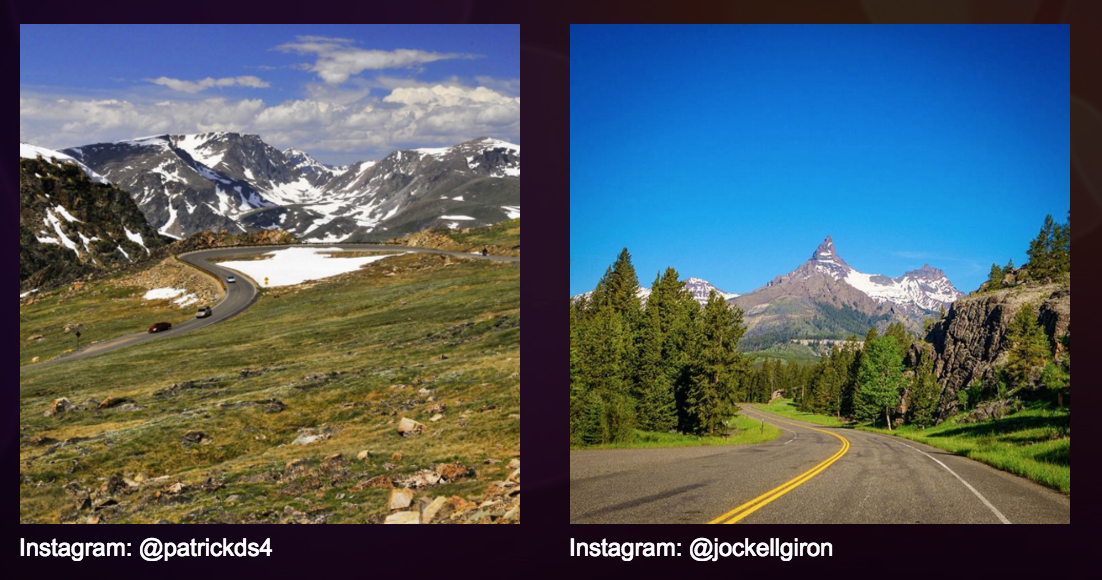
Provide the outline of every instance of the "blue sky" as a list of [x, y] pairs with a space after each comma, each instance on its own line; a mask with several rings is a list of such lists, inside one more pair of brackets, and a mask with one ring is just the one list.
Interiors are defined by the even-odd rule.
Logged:
[[860, 271], [896, 276], [927, 263], [943, 270], [961, 291], [973, 291], [985, 278], [992, 262], [1023, 264], [1029, 240], [1036, 235], [1047, 213], [1063, 222], [1069, 209], [1070, 75], [1068, 26], [824, 26], [626, 27], [571, 26], [571, 295], [591, 289], [622, 247], [629, 247], [642, 285], [649, 285], [659, 270], [671, 265], [683, 275], [705, 278], [725, 291], [747, 293], [804, 262], [828, 233], [842, 258]]
[[486, 135], [519, 143], [519, 105], [520, 79], [519, 26], [249, 25], [195, 26], [125, 25], [20, 25], [20, 140], [55, 148], [156, 133], [231, 130], [259, 133], [276, 147], [297, 146], [326, 162], [343, 163], [380, 157], [399, 147], [448, 145]]

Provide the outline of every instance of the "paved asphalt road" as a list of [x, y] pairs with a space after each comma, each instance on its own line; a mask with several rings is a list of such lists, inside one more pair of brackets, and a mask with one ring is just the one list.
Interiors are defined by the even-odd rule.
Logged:
[[[42, 363], [21, 367], [20, 372], [29, 368], [39, 368], [99, 355], [152, 340], [157, 340], [190, 332], [224, 321], [246, 309], [256, 301], [257, 291], [256, 284], [246, 276], [207, 261], [232, 256], [256, 255], [280, 249], [281, 247], [265, 246], [259, 247], [213, 249], [182, 254], [178, 256], [180, 260], [209, 273], [224, 281], [230, 275], [235, 275], [237, 282], [224, 284], [227, 290], [227, 296], [212, 308], [212, 317], [201, 319], [191, 319], [178, 325], [167, 331], [156, 333], [141, 332], [116, 338], [85, 347], [74, 353]], [[483, 257], [467, 253], [388, 245], [346, 244], [323, 244], [316, 247], [366, 251], [395, 251], [440, 254], [495, 261], [520, 262], [519, 258], [493, 256]], [[150, 325], [157, 321], [151, 320]]]
[[765, 444], [724, 447], [570, 451], [570, 523], [746, 523], [1070, 523], [1070, 497], [966, 458], [908, 440], [868, 432], [824, 427], [784, 418], [744, 407], [744, 413], [782, 428], [782, 436]]

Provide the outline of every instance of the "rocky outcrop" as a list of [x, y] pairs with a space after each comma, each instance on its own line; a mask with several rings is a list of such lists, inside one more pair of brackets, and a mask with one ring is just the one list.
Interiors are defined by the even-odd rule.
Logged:
[[[415, 501], [414, 491], [407, 489], [392, 489], [387, 506], [389, 514], [383, 523], [390, 524], [416, 523], [421, 524], [520, 524], [520, 459], [513, 459], [508, 466], [510, 474], [504, 481], [493, 481], [485, 491], [480, 501], [470, 501], [458, 496], [447, 497], [443, 496], [424, 496]], [[442, 468], [459, 468], [465, 478], [468, 473], [473, 476], [473, 470], [457, 464], [437, 467], [438, 471]]]
[[507, 256], [520, 257], [520, 246], [506, 246], [494, 244], [481, 244], [463, 241], [458, 241], [452, 237], [456, 235], [463, 236], [484, 231], [478, 228], [472, 229], [448, 230], [425, 230], [389, 240], [385, 243], [450, 251], [469, 252], [479, 252], [483, 249], [487, 250], [489, 254], [497, 256]]
[[60, 286], [84, 276], [106, 272], [114, 272], [159, 255], [159, 251], [169, 240], [158, 235], [147, 223], [128, 193], [110, 184], [93, 180], [75, 163], [55, 162], [40, 157], [20, 159], [20, 275], [21, 289], [45, 289]]
[[180, 308], [194, 309], [194, 305], [212, 305], [220, 301], [224, 294], [222, 287], [210, 276], [169, 256], [149, 269], [144, 269], [122, 278], [112, 280], [108, 283], [120, 288], [139, 287], [149, 290], [161, 288], [172, 288], [183, 289], [186, 295], [194, 296], [194, 301], [175, 302], [171, 298], [168, 302]]
[[169, 250], [174, 254], [207, 249], [225, 247], [238, 247], [264, 245], [286, 245], [299, 243], [298, 239], [289, 232], [281, 230], [267, 230], [261, 231], [236, 234], [206, 231], [197, 233], [185, 239], [177, 241], [169, 246]]
[[[975, 294], [955, 301], [945, 318], [931, 326], [925, 340], [933, 345], [934, 369], [942, 389], [938, 410], [939, 419], [943, 419], [957, 411], [957, 392], [977, 381], [984, 381], [992, 378], [996, 369], [1005, 363], [1011, 345], [1007, 337], [1007, 328], [1020, 308], [1027, 303], [1037, 307], [1039, 322], [1054, 345], [1059, 344], [1058, 338], [1070, 332], [1070, 282], [1063, 284], [1026, 285], [989, 293]], [[910, 357], [914, 364], [922, 355], [915, 349]], [[1062, 344], [1056, 352], [1062, 353]]]

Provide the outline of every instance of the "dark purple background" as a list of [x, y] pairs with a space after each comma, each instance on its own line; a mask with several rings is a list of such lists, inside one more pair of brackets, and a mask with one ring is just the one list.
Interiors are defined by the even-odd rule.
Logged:
[[[275, 0], [251, 5], [137, 2], [76, 4], [23, 2], [8, 1], [9, 65], [15, 61], [19, 22], [167, 21], [214, 16], [222, 21], [335, 16], [346, 21], [522, 22], [522, 49], [527, 81], [527, 149], [531, 152], [526, 190], [528, 268], [523, 287], [527, 310], [524, 450], [527, 498], [523, 528], [466, 527], [461, 534], [438, 526], [403, 532], [378, 526], [334, 527], [158, 526], [154, 528], [115, 526], [17, 526], [14, 512], [8, 521], [8, 546], [0, 549], [22, 574], [38, 576], [44, 572], [179, 575], [260, 574], [276, 578], [293, 575], [360, 577], [407, 575], [507, 577], [558, 577], [578, 571], [653, 575], [817, 571], [890, 579], [902, 575], [984, 577], [999, 571], [1077, 577], [1099, 568], [1087, 539], [1095, 538], [1093, 484], [1077, 510], [1078, 534], [1067, 527], [1034, 528], [945, 526], [920, 531], [898, 526], [886, 531], [875, 526], [811, 527], [807, 526], [717, 527], [569, 526], [565, 303], [568, 274], [569, 132], [569, 21], [609, 20], [677, 20], [767, 22], [883, 22], [907, 16], [892, 13], [887, 0], [806, 3], [768, 2], [679, 3], [648, 1], [607, 6], [605, 15], [597, 3], [497, 2], [455, 0], [450, 2], [308, 4]], [[584, 541], [680, 541], [685, 554], [692, 539], [701, 536], [731, 541], [774, 537], [833, 542], [835, 557], [786, 561], [771, 558], [699, 563], [687, 558], [619, 560], [567, 558], [569, 537]], [[1074, 17], [1072, 93], [1102, 111], [1102, 93], [1097, 80], [1100, 1], [974, 1], [965, 21], [1068, 22]], [[1096, 176], [1102, 124], [1073, 125], [1073, 155], [1080, 139], [1083, 168], [1073, 169], [1073, 204], [1077, 220], [1077, 263], [1093, 262], [1102, 235], [1096, 227], [1102, 214], [1102, 189]], [[269, 558], [197, 558], [147, 564], [135, 554], [141, 539], [152, 536], [167, 541], [225, 537], [260, 541], [271, 536], [274, 555]], [[132, 541], [133, 557], [87, 560], [77, 563], [57, 558], [14, 559], [19, 536], [29, 540]], [[18, 400], [11, 392], [3, 429], [3, 464], [14, 467], [18, 453]], [[17, 214], [17, 176], [12, 165], [2, 167], [8, 216]], [[1080, 297], [1076, 310], [1093, 328], [1098, 309], [1096, 299]], [[1079, 376], [1096, 377], [1094, 356], [1080, 357]], [[8, 367], [17, 366], [17, 344], [8, 343]], [[1081, 460], [1077, 472], [1092, 477], [1097, 469]], [[1093, 407], [1094, 383], [1078, 399]], [[929, 21], [939, 18], [936, 8], [914, 18]], [[13, 244], [7, 258], [13, 272], [18, 258]], [[1088, 462], [1097, 454], [1093, 441], [1088, 441]], [[1096, 275], [1081, 266], [1076, 277]]]

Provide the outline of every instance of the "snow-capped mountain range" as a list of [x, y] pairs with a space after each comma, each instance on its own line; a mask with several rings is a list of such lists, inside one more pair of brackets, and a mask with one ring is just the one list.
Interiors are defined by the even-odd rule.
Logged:
[[[861, 272], [851, 266], [837, 253], [831, 237], [827, 236], [806, 261], [793, 270], [776, 278], [752, 292], [740, 295], [724, 292], [703, 279], [689, 278], [683, 282], [686, 288], [701, 305], [705, 304], [712, 289], [743, 310], [747, 330], [744, 340], [746, 348], [755, 350], [801, 338], [844, 339], [854, 335], [863, 336], [871, 326], [882, 330], [892, 322], [901, 321], [913, 332], [919, 331], [926, 319], [937, 318], [939, 311], [963, 296], [941, 270], [925, 265], [895, 278]], [[644, 302], [651, 290], [641, 287], [637, 293]], [[572, 298], [589, 297], [591, 291]]]
[[[715, 290], [721, 297], [728, 300], [738, 296], [740, 294], [724, 292], [715, 287], [705, 280], [699, 278], [691, 277], [683, 281], [685, 289], [703, 306], [707, 303], [709, 296], [711, 290]], [[644, 305], [651, 292], [651, 288], [640, 286], [636, 293]], [[575, 300], [582, 298], [588, 298], [593, 294], [592, 290], [572, 297]]]
[[924, 319], [936, 317], [941, 307], [947, 307], [963, 294], [956, 289], [942, 271], [927, 265], [894, 278], [860, 272], [848, 264], [838, 253], [829, 235], [807, 260], [791, 272], [778, 276], [764, 286], [731, 300], [743, 309], [748, 329], [746, 335], [751, 349], [803, 337], [828, 338], [845, 338], [852, 335], [862, 336], [872, 325], [883, 330], [891, 321], [902, 321], [911, 331], [921, 330]]
[[519, 217], [520, 146], [484, 137], [450, 147], [396, 151], [381, 161], [366, 161], [340, 168], [320, 163], [307, 153], [293, 148], [279, 152], [257, 136], [220, 132], [195, 135], [163, 135], [70, 148], [62, 152], [130, 193], [152, 226], [165, 235], [182, 237], [204, 230], [244, 231], [283, 228], [308, 241], [331, 242], [387, 238], [432, 227], [464, 228], [485, 225]]
[[825, 275], [847, 284], [860, 291], [879, 303], [889, 303], [904, 307], [915, 307], [929, 311], [936, 311], [943, 307], [947, 307], [964, 293], [956, 289], [941, 270], [925, 265], [920, 269], [909, 271], [894, 279], [883, 275], [862, 273], [847, 264], [836, 252], [831, 237], [827, 236], [825, 240], [820, 244], [807, 262], [789, 274], [777, 277], [766, 286], [771, 286], [796, 278], [809, 278], [818, 274]]
[[717, 288], [705, 280], [694, 277], [690, 277], [684, 281], [685, 289], [689, 291], [697, 301], [703, 305], [707, 303], [711, 290], [715, 290], [718, 295], [723, 298], [729, 300], [740, 295], [736, 293], [725, 292]]

